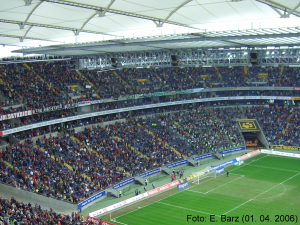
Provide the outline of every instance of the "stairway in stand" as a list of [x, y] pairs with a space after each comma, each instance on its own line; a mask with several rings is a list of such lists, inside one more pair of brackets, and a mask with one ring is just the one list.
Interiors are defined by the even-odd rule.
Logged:
[[[150, 131], [148, 129], [144, 128], [143, 127], [142, 125], [138, 123], [138, 126], [144, 129], [144, 131], [150, 135], [154, 138], [161, 142], [162, 142], [162, 139], [158, 138], [156, 138], [154, 134]], [[181, 155], [178, 150], [177, 150], [171, 146], [167, 143], [165, 143], [165, 145], [171, 148], [177, 155]], [[185, 159], [187, 158], [183, 155], [182, 154], [183, 159]]]
[[[92, 86], [93, 87], [95, 87], [95, 85], [91, 82], [78, 70], [76, 70], [77, 74], [81, 76], [84, 80], [88, 82], [88, 84]], [[99, 98], [100, 100], [100, 97], [97, 93], [96, 95], [98, 99]]]
[[57, 91], [49, 85], [50, 84], [46, 82], [42, 79], [43, 78], [39, 76], [27, 63], [24, 63], [24, 66], [35, 74], [37, 78], [43, 82], [45, 82], [45, 83], [50, 89], [51, 90], [57, 95], [58, 95]]

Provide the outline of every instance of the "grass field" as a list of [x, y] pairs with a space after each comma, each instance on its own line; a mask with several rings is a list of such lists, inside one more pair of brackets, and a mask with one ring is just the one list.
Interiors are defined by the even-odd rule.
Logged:
[[[298, 159], [261, 154], [257, 156], [247, 160], [244, 165], [238, 167], [232, 166], [226, 168], [229, 172], [229, 178], [225, 174], [219, 175], [215, 178], [208, 178], [201, 181], [199, 185], [190, 182], [189, 187], [179, 191], [175, 189], [167, 191], [145, 200], [111, 213], [112, 223], [116, 224], [131, 225], [152, 225], [208, 224], [212, 224], [216, 225], [221, 224], [256, 224], [295, 224], [300, 218], [300, 160]], [[103, 220], [109, 221], [109, 216], [107, 215], [102, 217]], [[191, 215], [187, 221], [189, 215]]]

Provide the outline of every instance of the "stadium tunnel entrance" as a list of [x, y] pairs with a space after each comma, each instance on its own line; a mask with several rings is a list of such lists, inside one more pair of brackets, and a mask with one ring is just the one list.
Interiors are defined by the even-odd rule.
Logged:
[[245, 141], [247, 150], [248, 149], [260, 149], [269, 148], [269, 144], [257, 120], [255, 119], [237, 119], [237, 126]]

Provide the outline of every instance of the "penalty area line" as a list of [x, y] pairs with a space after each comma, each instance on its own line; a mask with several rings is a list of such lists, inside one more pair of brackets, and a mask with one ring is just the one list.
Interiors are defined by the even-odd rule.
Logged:
[[212, 191], [224, 186], [230, 183], [235, 181], [244, 177], [244, 175], [242, 175], [242, 176], [228, 182], [219, 186], [208, 191], [203, 194], [207, 194]]
[[234, 210], [244, 205], [253, 200], [254, 200], [260, 196], [266, 193], [280, 185], [281, 185], [289, 180], [290, 180], [295, 177], [299, 175], [300, 173], [299, 173], [295, 175], [276, 185], [269, 189], [254, 197], [245, 202], [234, 208], [225, 213], [221, 214], [224, 215], [225, 215]]
[[127, 225], [127, 224], [116, 221], [116, 219], [113, 219], [112, 221], [119, 224], [126, 225]]
[[[172, 194], [160, 199], [161, 200], [155, 201], [153, 202], [138, 208], [128, 212], [117, 217], [114, 218], [116, 219], [131, 213], [146, 207], [158, 202], [173, 196], [177, 194], [182, 193], [184, 191], [186, 191], [190, 189], [192, 187], [188, 187], [190, 188], [187, 188], [181, 191], [176, 192]], [[171, 190], [166, 190], [169, 191]], [[158, 193], [157, 195], [159, 195]]]
[[[213, 215], [212, 213], [202, 212], [203, 211], [194, 210], [192, 209], [179, 206], [166, 203], [160, 202], [159, 201], [157, 202], [156, 203], [165, 205], [178, 208], [186, 210], [195, 212], [200, 213], [206, 214], [209, 215]], [[221, 217], [220, 215], [216, 215], [214, 216]]]

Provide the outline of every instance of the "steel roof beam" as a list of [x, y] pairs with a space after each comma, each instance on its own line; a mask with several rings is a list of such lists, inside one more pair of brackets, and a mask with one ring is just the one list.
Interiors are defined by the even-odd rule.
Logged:
[[[99, 12], [106, 10], [102, 7], [100, 7], [92, 5], [85, 4], [74, 2], [62, 0], [40, 0], [42, 1], [59, 4], [77, 7], [81, 8], [90, 9], [97, 11], [101, 11]], [[108, 10], [107, 8], [107, 12], [114, 14], [122, 15], [141, 19], [150, 20], [156, 23], [158, 23], [163, 20], [160, 18], [153, 17], [139, 14], [117, 10], [109, 8]], [[186, 24], [182, 24], [177, 22], [167, 20], [165, 23], [190, 28], [201, 30], [204, 30], [194, 27], [190, 26]]]
[[87, 23], [93, 18], [94, 18], [94, 16], [98, 14], [100, 18], [101, 17], [104, 17], [105, 15], [105, 14], [110, 7], [114, 2], [116, 0], [111, 0], [111, 1], [105, 9], [106, 10], [100, 11], [95, 11], [83, 24], [79, 29], [74, 32], [75, 36], [78, 36], [79, 34]]
[[27, 30], [23, 37], [21, 39], [20, 37], [20, 42], [24, 42], [23, 41], [26, 37], [28, 33], [33, 26], [30, 26]]
[[111, 0], [111, 1], [107, 6], [104, 11], [99, 11], [101, 12], [97, 14], [99, 14], [99, 17], [104, 17], [106, 12], [110, 9], [111, 5], [115, 2], [115, 0]]
[[[107, 52], [106, 48], [113, 48], [133, 46], [144, 46], [159, 47], [155, 45], [165, 45], [165, 49], [168, 49], [168, 44], [172, 44], [194, 42], [203, 42], [207, 41], [216, 42], [233, 42], [241, 40], [257, 39], [280, 38], [284, 38], [299, 37], [299, 33], [291, 33], [287, 34], [277, 34], [255, 35], [231, 36], [212, 37], [208, 37], [202, 36], [193, 38], [185, 39], [159, 40], [161, 41], [148, 41], [128, 42], [110, 44], [109, 41], [107, 45], [99, 45], [101, 46], [95, 44], [91, 46], [83, 46], [77, 45], [79, 46], [74, 45], [69, 47], [69, 48], [73, 50], [77, 50], [83, 49], [81, 50], [89, 51], [89, 49], [94, 49], [97, 47], [96, 51], [101, 52]], [[30, 49], [22, 50], [24, 49], [13, 51], [15, 52], [28, 53], [32, 53], [47, 54], [47, 52], [52, 51], [59, 50], [57, 46], [48, 46], [50, 47]], [[60, 50], [62, 47], [67, 51], [69, 46], [59, 46]], [[244, 46], [248, 46], [249, 44], [240, 43], [240, 47]]]
[[[270, 0], [256, 0], [256, 1], [267, 5], [274, 9], [274, 8], [280, 10], [284, 11], [285, 13], [287, 10], [289, 15], [291, 14], [296, 16], [299, 17], [300, 17], [300, 13], [295, 10], [300, 6], [297, 6], [298, 4], [292, 9], [288, 7], [274, 2]], [[284, 13], [281, 17], [281, 18], [285, 18], [285, 17]], [[289, 14], [289, 12], [290, 12], [292, 13]]]
[[[66, 30], [73, 31], [75, 33], [77, 30], [77, 28], [66, 27], [58, 26], [47, 24], [42, 24], [29, 22], [25, 22], [27, 23], [23, 25], [25, 25], [38, 27], [49, 28], [55, 29]], [[5, 23], [16, 24], [20, 26], [23, 22], [23, 21], [8, 20], [4, 19], [0, 19], [0, 23]], [[111, 35], [106, 33], [93, 31], [89, 30], [82, 29], [81, 32], [91, 33], [96, 34], [106, 35], [119, 37], [121, 36]]]
[[97, 11], [93, 13], [83, 24], [79, 29], [74, 31], [75, 36], [78, 36], [80, 32], [81, 32], [83, 28], [94, 16], [98, 14], [98, 11]]
[[25, 6], [27, 6], [31, 5], [32, 0], [24, 0], [25, 4]]
[[20, 24], [19, 23], [20, 29], [24, 29], [24, 27], [28, 20], [32, 14], [43, 2], [39, 2], [30, 12], [25, 20], [25, 21]]
[[167, 17], [162, 21], [160, 21], [157, 23], [157, 27], [162, 27], [165, 22], [175, 13], [181, 8], [185, 5], [194, 0], [187, 0], [181, 4], [171, 11]]
[[27, 32], [24, 36], [10, 35], [4, 34], [0, 34], [0, 37], [4, 37], [15, 38], [19, 39], [21, 42], [22, 38], [24, 41], [24, 39], [37, 40], [52, 42], [57, 42], [62, 43], [62, 42], [50, 40], [38, 38], [30, 37], [28, 37], [26, 36]]
[[289, 18], [290, 15], [295, 12], [296, 9], [300, 6], [300, 2], [295, 6], [294, 7], [294, 8], [288, 11], [288, 13], [283, 15], [282, 18]]

